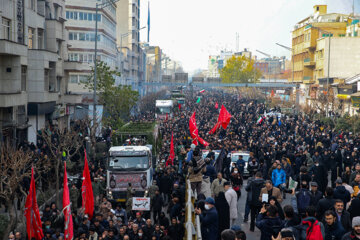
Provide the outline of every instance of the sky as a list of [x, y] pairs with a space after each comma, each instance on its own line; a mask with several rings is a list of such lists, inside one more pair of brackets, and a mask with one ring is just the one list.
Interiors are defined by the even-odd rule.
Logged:
[[[353, 1], [355, 2], [355, 12], [360, 13], [360, 0], [150, 0], [150, 14], [151, 18], [150, 37], [150, 45], [159, 46], [167, 56], [181, 62], [184, 70], [190, 73], [198, 69], [207, 69], [209, 55], [217, 55], [222, 50], [236, 50], [236, 33], [239, 33], [239, 51], [247, 48], [254, 53], [259, 50], [274, 56], [285, 56], [290, 57], [290, 52], [276, 45], [278, 43], [291, 47], [291, 31], [296, 23], [313, 13], [313, 6], [319, 4], [328, 4], [328, 12], [351, 13]], [[141, 26], [147, 26], [148, 0], [140, 0], [141, 18]], [[142, 41], [147, 41], [147, 30], [143, 29], [140, 36]], [[260, 54], [255, 54], [259, 57], [265, 57]]]

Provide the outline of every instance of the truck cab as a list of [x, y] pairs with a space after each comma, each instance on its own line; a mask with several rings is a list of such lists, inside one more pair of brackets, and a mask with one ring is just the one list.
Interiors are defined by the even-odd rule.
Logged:
[[126, 202], [127, 189], [130, 182], [135, 192], [135, 196], [143, 197], [147, 188], [151, 186], [152, 182], [152, 156], [151, 149], [147, 146], [118, 146], [109, 148], [109, 155], [107, 167], [107, 195], [110, 200], [118, 202]]
[[156, 100], [156, 107], [155, 118], [158, 119], [162, 119], [171, 118], [173, 114], [173, 100]]

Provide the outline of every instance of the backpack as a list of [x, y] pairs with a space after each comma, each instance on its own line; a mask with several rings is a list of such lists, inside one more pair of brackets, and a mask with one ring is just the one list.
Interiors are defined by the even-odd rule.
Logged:
[[324, 239], [321, 231], [321, 226], [317, 219], [313, 222], [307, 221], [302, 222], [309, 224], [309, 226], [306, 230], [306, 240], [322, 240]]
[[307, 206], [308, 207], [310, 205], [311, 201], [311, 195], [308, 190], [302, 189], [299, 190], [297, 197], [297, 202], [298, 212], [300, 213], [304, 213]]

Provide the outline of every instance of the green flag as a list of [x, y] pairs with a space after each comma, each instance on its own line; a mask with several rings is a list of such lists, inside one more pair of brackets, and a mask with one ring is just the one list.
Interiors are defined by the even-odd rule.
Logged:
[[201, 99], [199, 96], [196, 102], [197, 103], [199, 103]]

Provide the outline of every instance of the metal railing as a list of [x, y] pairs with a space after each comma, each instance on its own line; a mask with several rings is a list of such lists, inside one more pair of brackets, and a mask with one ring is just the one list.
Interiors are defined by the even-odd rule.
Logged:
[[187, 240], [200, 240], [202, 239], [201, 234], [201, 230], [200, 217], [197, 215], [195, 215], [194, 207], [194, 203], [196, 198], [196, 194], [192, 191], [190, 182], [191, 181], [187, 180], [186, 185], [186, 203], [185, 210], [186, 218], [185, 227], [186, 231], [185, 238]]

